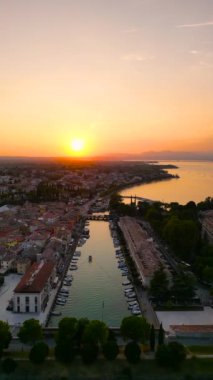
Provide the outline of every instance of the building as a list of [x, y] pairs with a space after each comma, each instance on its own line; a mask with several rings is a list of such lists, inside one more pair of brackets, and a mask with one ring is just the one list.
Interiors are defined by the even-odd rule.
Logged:
[[119, 218], [119, 227], [120, 227], [125, 239], [131, 256], [134, 261], [140, 275], [141, 281], [144, 286], [149, 286], [152, 278], [156, 270], [158, 270], [163, 263], [162, 263], [159, 252], [154, 241], [135, 219], [127, 216]]
[[18, 258], [16, 265], [17, 269], [17, 273], [23, 275], [24, 275], [29, 268], [30, 268], [31, 264], [31, 260], [28, 258], [20, 258], [19, 260]]
[[208, 239], [210, 244], [213, 244], [213, 210], [208, 210], [201, 213], [202, 230], [204, 236], [205, 233]]
[[43, 261], [39, 263], [34, 263], [27, 271], [22, 278], [16, 287], [14, 291], [13, 304], [13, 311], [19, 313], [39, 313], [45, 310], [54, 282], [56, 272], [55, 271], [55, 265], [52, 261], [46, 262]]

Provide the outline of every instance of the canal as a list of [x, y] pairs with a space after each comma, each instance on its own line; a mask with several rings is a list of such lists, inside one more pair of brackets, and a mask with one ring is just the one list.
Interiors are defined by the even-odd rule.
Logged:
[[[77, 262], [78, 270], [69, 270], [68, 273], [73, 275], [72, 285], [68, 287], [69, 291], [69, 296], [64, 306], [56, 305], [54, 311], [61, 312], [61, 316], [52, 316], [49, 322], [49, 326], [57, 326], [60, 319], [64, 317], [70, 317], [83, 318], [102, 320], [109, 326], [114, 327], [119, 327], [122, 319], [126, 316], [130, 315], [127, 305], [123, 290], [122, 281], [124, 280], [119, 269], [115, 253], [115, 249], [111, 235], [108, 222], [98, 221], [91, 221], [89, 225], [90, 237], [82, 247], [76, 249], [82, 253]], [[89, 256], [92, 256], [92, 261], [89, 261]]]

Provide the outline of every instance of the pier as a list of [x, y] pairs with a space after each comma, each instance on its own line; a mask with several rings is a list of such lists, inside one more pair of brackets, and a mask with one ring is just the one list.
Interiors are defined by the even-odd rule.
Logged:
[[141, 197], [134, 195], [130, 195], [122, 196], [121, 194], [122, 199], [130, 199], [131, 203], [135, 203], [136, 204], [138, 202], [146, 202], [151, 204], [156, 202], [160, 202], [157, 200], [152, 200], [147, 198]]

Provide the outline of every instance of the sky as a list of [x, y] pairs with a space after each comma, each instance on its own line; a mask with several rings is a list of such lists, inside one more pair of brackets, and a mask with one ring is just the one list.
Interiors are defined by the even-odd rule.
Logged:
[[[32, 0], [0, 0], [0, 156], [35, 156], [100, 155], [114, 153], [137, 153], [155, 150], [194, 151], [213, 151], [213, 0]], [[73, 152], [73, 139], [84, 139], [84, 148], [79, 152]]]

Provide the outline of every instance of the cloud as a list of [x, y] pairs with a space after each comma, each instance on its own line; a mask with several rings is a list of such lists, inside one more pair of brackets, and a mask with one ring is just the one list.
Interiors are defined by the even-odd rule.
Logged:
[[150, 60], [152, 60], [156, 57], [153, 56], [150, 56], [138, 54], [128, 54], [121, 57], [121, 59], [125, 61], [131, 61], [142, 62]]
[[193, 55], [197, 55], [201, 53], [200, 51], [196, 50], [190, 50], [189, 53]]
[[213, 26], [213, 21], [206, 21], [208, 22], [195, 23], [189, 24], [185, 24], [177, 25], [178, 28], [197, 28], [209, 26]]
[[130, 34], [138, 32], [142, 30], [142, 28], [136, 27], [131, 27], [123, 31], [123, 33], [128, 34]]
[[213, 68], [213, 64], [209, 62], [205, 61], [200, 61], [199, 64], [201, 67], [206, 68]]

